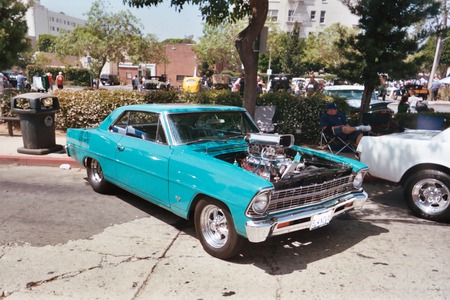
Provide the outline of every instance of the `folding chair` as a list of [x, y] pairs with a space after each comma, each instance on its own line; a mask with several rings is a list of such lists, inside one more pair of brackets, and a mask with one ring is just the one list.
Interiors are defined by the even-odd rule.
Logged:
[[261, 131], [267, 133], [271, 133], [275, 132], [275, 124], [273, 124], [272, 120], [275, 114], [275, 106], [256, 106], [255, 113], [255, 119], [256, 123]]
[[437, 116], [425, 115], [419, 112], [418, 116], [417, 125], [417, 129], [434, 130], [443, 130], [444, 128], [445, 118], [442, 116]]
[[357, 153], [356, 148], [353, 144], [353, 141], [349, 140], [345, 140], [338, 136], [334, 135], [334, 133], [331, 128], [325, 128], [327, 129], [322, 129], [321, 136], [320, 144], [320, 148], [323, 149], [327, 148], [330, 152], [334, 154], [338, 154], [342, 152], [352, 152], [356, 155]]

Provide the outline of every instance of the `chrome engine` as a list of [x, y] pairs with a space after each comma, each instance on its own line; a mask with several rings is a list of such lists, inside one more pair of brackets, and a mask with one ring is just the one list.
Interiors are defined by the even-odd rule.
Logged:
[[241, 163], [241, 167], [271, 181], [278, 181], [290, 175], [298, 173], [305, 167], [299, 152], [294, 157], [290, 157], [286, 154], [286, 150], [292, 147], [294, 143], [294, 137], [291, 135], [284, 135], [260, 133], [252, 133], [247, 136], [246, 139], [248, 146], [248, 155]]

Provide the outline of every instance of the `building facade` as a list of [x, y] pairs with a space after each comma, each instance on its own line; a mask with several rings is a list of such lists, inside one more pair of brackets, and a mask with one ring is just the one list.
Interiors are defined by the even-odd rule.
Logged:
[[28, 36], [36, 42], [41, 34], [47, 34], [58, 35], [61, 30], [65, 30], [70, 31], [79, 26], [84, 26], [85, 22], [84, 20], [67, 15], [61, 12], [54, 12], [49, 10], [45, 7], [41, 5], [39, 0], [34, 0], [34, 5], [27, 11], [26, 16], [27, 23], [28, 29]]
[[269, 9], [268, 16], [272, 22], [276, 22], [281, 30], [288, 33], [293, 31], [295, 23], [298, 23], [300, 27], [300, 37], [305, 38], [312, 33], [317, 34], [321, 32], [326, 28], [336, 23], [353, 28], [357, 28], [359, 18], [351, 13], [347, 7], [339, 0], [269, 0]]

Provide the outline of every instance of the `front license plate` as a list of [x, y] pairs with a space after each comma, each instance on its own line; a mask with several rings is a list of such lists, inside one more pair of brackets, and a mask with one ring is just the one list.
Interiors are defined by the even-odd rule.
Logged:
[[332, 210], [317, 214], [312, 216], [311, 221], [310, 230], [314, 230], [314, 229], [322, 227], [328, 225], [331, 220], [333, 216], [333, 212]]

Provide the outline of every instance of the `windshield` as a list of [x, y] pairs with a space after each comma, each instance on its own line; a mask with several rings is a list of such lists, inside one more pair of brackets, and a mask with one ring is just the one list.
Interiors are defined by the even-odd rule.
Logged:
[[172, 134], [177, 144], [181, 144], [228, 139], [235, 137], [242, 137], [249, 133], [255, 133], [260, 131], [244, 111], [220, 112], [215, 111], [213, 112], [203, 112], [175, 114], [169, 115], [168, 118]]
[[[327, 95], [331, 96], [340, 97], [349, 100], [361, 100], [363, 95], [363, 90], [361, 89], [347, 89], [337, 90], [339, 89], [334, 90], [330, 89], [331, 90], [326, 90], [323, 92]], [[376, 100], [376, 96], [375, 93], [372, 93], [372, 97], [371, 100]]]

